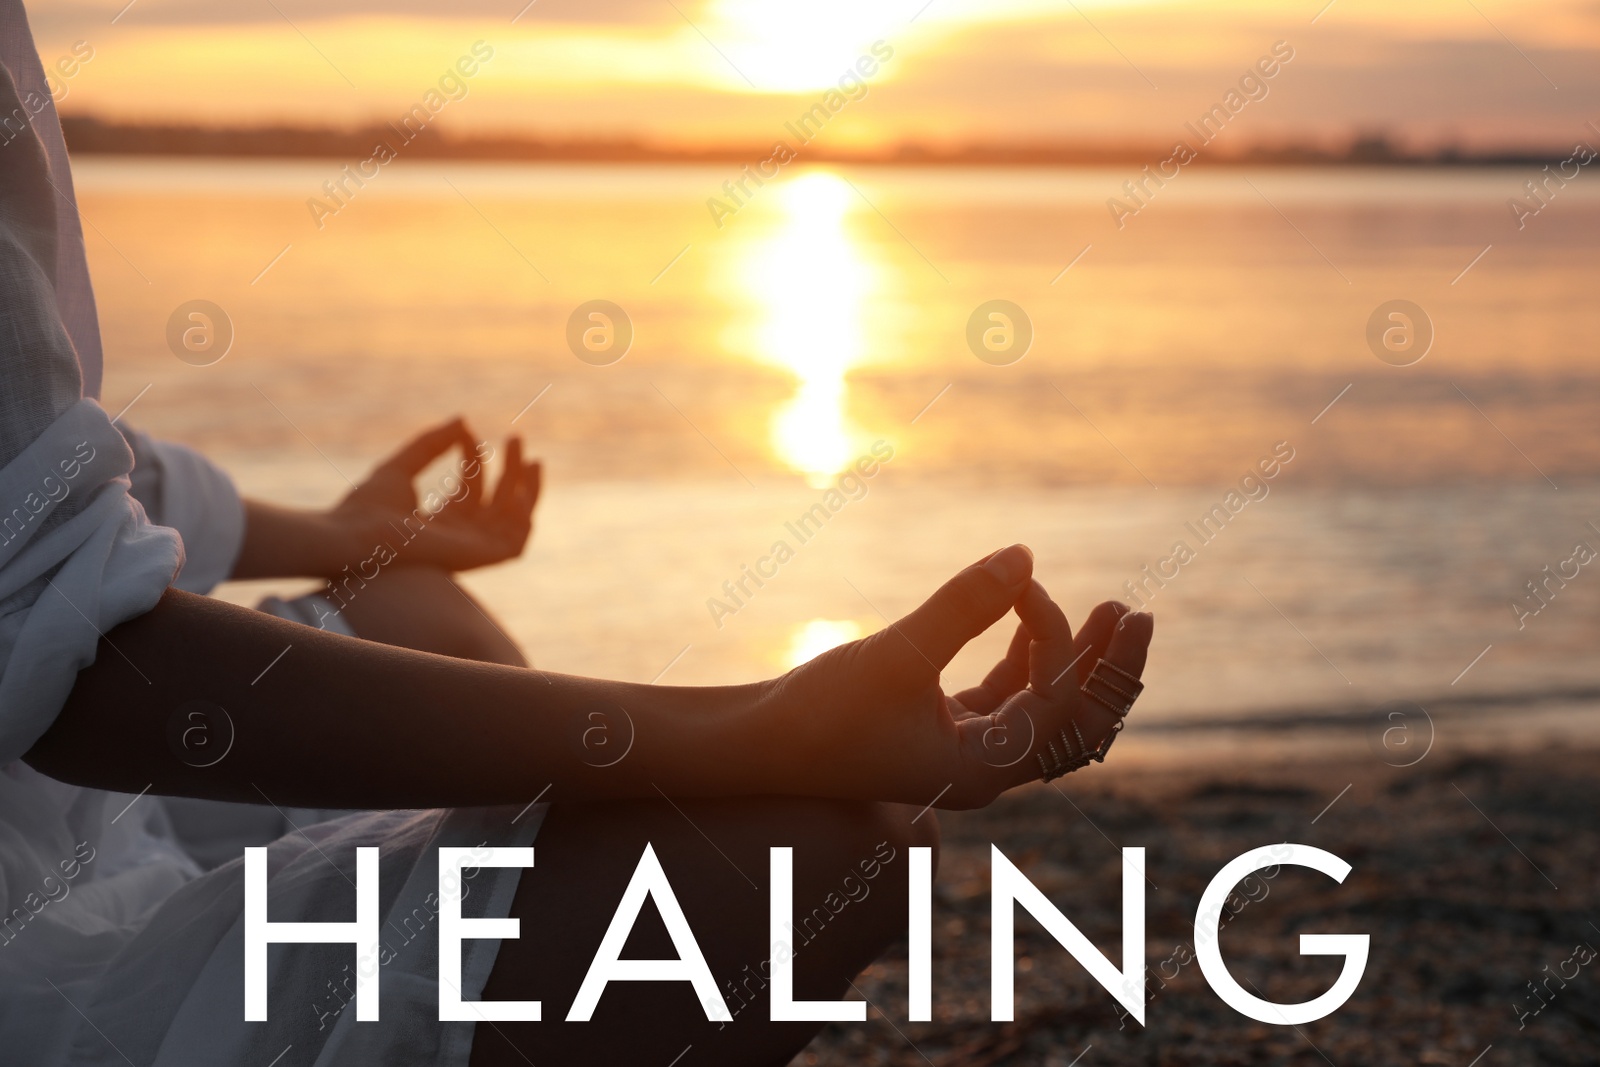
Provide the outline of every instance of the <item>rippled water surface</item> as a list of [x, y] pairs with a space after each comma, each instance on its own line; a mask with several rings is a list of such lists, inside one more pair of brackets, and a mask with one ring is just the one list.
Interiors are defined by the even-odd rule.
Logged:
[[[1077, 619], [1094, 600], [1140, 593], [1158, 615], [1158, 643], [1141, 712], [1151, 724], [1312, 711], [1348, 716], [1400, 697], [1464, 718], [1478, 698], [1541, 699], [1538, 731], [1589, 729], [1589, 688], [1600, 688], [1600, 565], [1547, 583], [1540, 612], [1525, 585], [1600, 541], [1599, 302], [1600, 186], [1573, 182], [1519, 232], [1505, 203], [1529, 176], [1515, 170], [1195, 171], [1171, 183], [1118, 230], [1104, 204], [1130, 175], [1112, 170], [807, 169], [758, 189], [717, 227], [707, 206], [734, 169], [395, 164], [337, 203], [323, 190], [336, 164], [86, 160], [77, 172], [109, 356], [104, 403], [138, 425], [207, 448], [252, 492], [311, 504], [328, 501], [404, 434], [460, 410], [486, 438], [520, 431], [548, 463], [536, 545], [524, 560], [467, 579], [542, 667], [695, 684], [761, 677], [904, 611], [959, 566], [1013, 539], [1035, 546], [1041, 576]], [[235, 337], [220, 363], [192, 367], [168, 351], [168, 317], [194, 298], [223, 307]], [[1432, 322], [1432, 347], [1410, 367], [1377, 359], [1366, 338], [1373, 309], [1395, 298], [1415, 302]], [[603, 367], [576, 359], [566, 340], [572, 310], [597, 298], [622, 308], [634, 334], [625, 358]], [[1034, 336], [1025, 357], [1002, 367], [976, 358], [966, 340], [973, 309], [997, 298], [1023, 308]], [[826, 489], [877, 441], [893, 458], [831, 500]], [[996, 634], [952, 668], [970, 676], [1004, 644]], [[790, 526], [820, 501], [829, 517], [803, 541]], [[1246, 478], [1277, 450], [1272, 480]], [[746, 565], [775, 575], [738, 589]], [[763, 564], [781, 540], [793, 558]]]

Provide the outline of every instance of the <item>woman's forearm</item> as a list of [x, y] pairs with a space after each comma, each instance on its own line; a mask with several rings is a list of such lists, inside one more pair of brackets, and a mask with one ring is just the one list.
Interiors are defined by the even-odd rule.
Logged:
[[105, 789], [297, 806], [395, 808], [525, 803], [550, 786], [545, 798], [567, 801], [665, 795], [730, 795], [792, 791], [768, 743], [764, 686], [677, 688], [593, 680], [434, 656], [328, 634], [206, 598], [170, 591], [156, 609], [108, 633], [93, 665], [83, 671], [60, 717], [26, 757], [35, 768], [64, 781]]
[[290, 577], [334, 577], [345, 566], [365, 556], [373, 546], [360, 544], [345, 525], [334, 520], [327, 512], [288, 508], [246, 499], [244, 535], [231, 577], [237, 580]]

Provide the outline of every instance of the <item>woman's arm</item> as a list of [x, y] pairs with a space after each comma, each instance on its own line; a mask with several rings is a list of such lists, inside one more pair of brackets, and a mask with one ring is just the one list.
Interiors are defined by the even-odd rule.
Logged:
[[[730, 687], [680, 688], [587, 679], [440, 657], [332, 635], [204, 598], [171, 591], [154, 610], [108, 633], [54, 724], [26, 757], [32, 766], [61, 780], [107, 789], [315, 807], [403, 808], [523, 803], [550, 786], [549, 799], [565, 802], [650, 796], [804, 795], [976, 807], [1039, 774], [1035, 757], [1060, 730], [1077, 722], [1091, 745], [1099, 742], [1117, 720], [1079, 695], [1078, 686], [1101, 654], [1138, 675], [1150, 636], [1149, 616], [1102, 604], [1077, 637], [1032, 574], [1032, 554], [1015, 545], [962, 571], [910, 615], [877, 634], [830, 651], [774, 682]], [[1022, 621], [1018, 641], [982, 685], [950, 699], [940, 689], [940, 672], [960, 648], [1015, 607]], [[197, 761], [181, 738], [194, 721], [216, 732], [216, 748]], [[225, 739], [231, 722], [231, 748], [208, 766]]]
[[[109, 632], [54, 724], [25, 758], [36, 769], [64, 781], [105, 789], [308, 807], [408, 808], [523, 803], [553, 782], [552, 795], [571, 800], [654, 795], [653, 783], [676, 795], [761, 792], [762, 769], [729, 753], [756, 753], [761, 687], [677, 688], [585, 679], [436, 656], [335, 635], [214, 600], [171, 589], [154, 610]], [[182, 732], [197, 725], [207, 733], [203, 743], [228, 753], [215, 763]], [[628, 756], [605, 767], [629, 742]]]

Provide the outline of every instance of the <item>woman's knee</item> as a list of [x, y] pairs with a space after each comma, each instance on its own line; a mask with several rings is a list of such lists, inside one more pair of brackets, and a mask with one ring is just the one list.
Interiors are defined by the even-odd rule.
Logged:
[[353, 631], [363, 639], [452, 657], [520, 667], [528, 666], [525, 657], [514, 643], [451, 574], [435, 567], [397, 566], [385, 570], [353, 596], [343, 612]]
[[[687, 991], [671, 984], [625, 983], [607, 989], [595, 1018], [649, 1025], [515, 1028], [517, 1042], [537, 1051], [590, 1054], [596, 1062], [664, 1053], [666, 1059], [691, 1041], [708, 1055], [703, 1062], [782, 1063], [807, 1042], [817, 1026], [769, 1022], [770, 977], [779, 952], [792, 969], [796, 999], [847, 998], [856, 975], [906, 932], [909, 848], [938, 846], [934, 812], [905, 806], [796, 798], [749, 798], [733, 800], [643, 801], [553, 808], [536, 844], [538, 863], [525, 874], [513, 912], [524, 922], [523, 939], [505, 943], [484, 999], [523, 999], [533, 990], [560, 1003], [575, 991], [648, 844], [654, 852], [734, 1019], [727, 1028], [706, 1023]], [[788, 944], [774, 947], [771, 938], [771, 848], [791, 847]], [[645, 909], [629, 939], [629, 954], [668, 959], [678, 953], [651, 909]], [[497, 1059], [492, 1039], [474, 1059], [475, 1067], [514, 1061]]]
[[885, 803], [873, 805], [879, 809], [877, 815], [885, 831], [893, 834], [902, 847], [926, 847], [932, 849], [934, 867], [937, 871], [941, 842], [940, 824], [934, 808]]
[[866, 803], [850, 805], [842, 815], [843, 825], [826, 827], [827, 835], [811, 853], [809, 860], [797, 850], [794, 898], [798, 914], [806, 900], [812, 904], [810, 912], [796, 918], [797, 923], [818, 918], [817, 900], [837, 915], [842, 940], [830, 953], [849, 978], [876, 959], [889, 945], [905, 935], [912, 848], [930, 848], [935, 871], [938, 863], [939, 833], [937, 818], [932, 810], [896, 804]]

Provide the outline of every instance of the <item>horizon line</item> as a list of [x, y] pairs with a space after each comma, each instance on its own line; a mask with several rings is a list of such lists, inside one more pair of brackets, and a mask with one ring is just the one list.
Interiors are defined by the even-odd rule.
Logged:
[[[394, 151], [392, 124], [342, 126], [277, 123], [210, 125], [197, 123], [124, 121], [72, 114], [60, 116], [68, 148], [78, 155], [206, 156], [291, 159], [364, 158], [381, 142]], [[766, 159], [775, 145], [754, 140], [668, 144], [627, 136], [579, 138], [522, 133], [449, 133], [430, 126], [401, 139], [406, 154], [423, 158], [487, 161], [556, 161], [636, 163], [748, 163]], [[1062, 138], [931, 144], [908, 139], [880, 148], [828, 147], [808, 140], [792, 151], [806, 162], [915, 166], [984, 165], [1019, 166], [1156, 164], [1174, 151], [1154, 140]], [[1228, 152], [1204, 151], [1186, 165], [1482, 166], [1554, 163], [1570, 153], [1565, 148], [1514, 146], [1468, 148], [1451, 144], [1426, 149], [1399, 147], [1383, 133], [1357, 134], [1338, 149], [1312, 142], [1256, 141]]]

